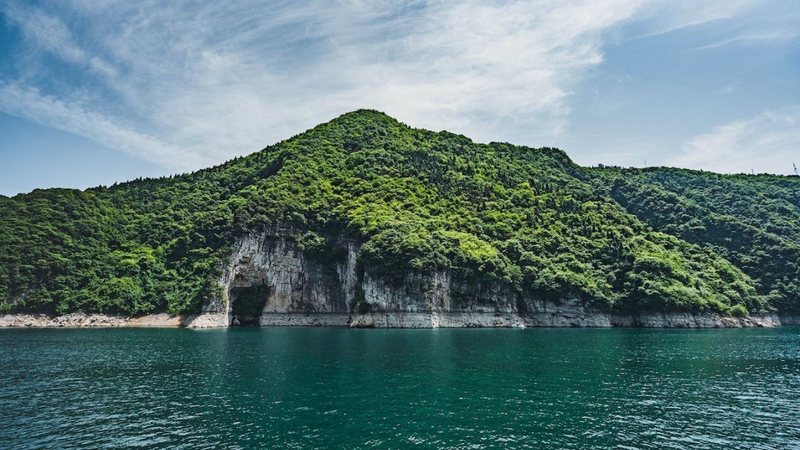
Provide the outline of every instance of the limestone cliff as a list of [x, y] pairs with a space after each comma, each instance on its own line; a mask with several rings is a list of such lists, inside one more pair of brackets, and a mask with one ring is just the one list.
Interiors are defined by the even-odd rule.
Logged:
[[576, 298], [564, 298], [557, 301], [548, 301], [524, 294], [498, 283], [484, 284], [477, 280], [456, 279], [447, 271], [428, 273], [408, 273], [400, 280], [386, 280], [358, 263], [358, 243], [342, 240], [337, 242], [339, 258], [323, 257], [306, 252], [294, 240], [274, 231], [244, 236], [237, 241], [220, 280], [221, 296], [209, 300], [198, 317], [187, 318], [185, 325], [192, 327], [220, 327], [249, 324], [266, 326], [273, 325], [377, 327], [525, 327], [529, 326], [584, 327], [634, 326], [651, 327], [699, 327], [775, 326], [781, 323], [776, 316], [736, 318], [716, 314], [664, 313], [621, 316], [598, 310]]

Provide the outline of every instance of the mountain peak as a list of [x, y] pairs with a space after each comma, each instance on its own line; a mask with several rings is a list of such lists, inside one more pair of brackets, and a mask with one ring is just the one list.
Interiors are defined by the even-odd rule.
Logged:
[[372, 109], [357, 109], [340, 115], [328, 122], [329, 123], [344, 124], [350, 123], [353, 121], [367, 121], [397, 125], [402, 123], [384, 112]]

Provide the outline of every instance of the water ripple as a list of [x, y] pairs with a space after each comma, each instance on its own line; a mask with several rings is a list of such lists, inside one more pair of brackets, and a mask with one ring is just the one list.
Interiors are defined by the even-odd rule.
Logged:
[[187, 330], [0, 330], [0, 442], [4, 448], [318, 448], [328, 447], [545, 448], [615, 448], [630, 449], [736, 448], [759, 449], [800, 447], [800, 328], [765, 330], [366, 330], [269, 328], [195, 332]]

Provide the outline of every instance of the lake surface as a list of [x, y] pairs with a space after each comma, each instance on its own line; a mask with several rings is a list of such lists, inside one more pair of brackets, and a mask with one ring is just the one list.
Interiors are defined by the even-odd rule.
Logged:
[[205, 331], [178, 329], [35, 330], [0, 330], [0, 448], [196, 448], [421, 447], [481, 448], [496, 447], [566, 448], [800, 448], [800, 327], [775, 329], [713, 330], [573, 329], [496, 330], [492, 329], [375, 330], [285, 328], [247, 328]]

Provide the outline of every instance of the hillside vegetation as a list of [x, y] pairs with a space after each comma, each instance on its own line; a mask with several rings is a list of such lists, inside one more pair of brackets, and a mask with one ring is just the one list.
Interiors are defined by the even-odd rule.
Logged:
[[187, 175], [142, 180], [86, 190], [47, 189], [0, 200], [0, 311], [37, 311], [63, 313], [76, 310], [138, 314], [160, 311], [177, 313], [197, 311], [206, 299], [217, 294], [220, 272], [238, 235], [256, 232], [284, 233], [309, 254], [325, 262], [340, 258], [332, 242], [344, 239], [359, 243], [361, 268], [392, 283], [412, 271], [450, 270], [455, 277], [505, 284], [516, 290], [555, 300], [575, 295], [603, 309], [616, 311], [653, 310], [715, 311], [737, 315], [773, 311], [792, 312], [800, 309], [800, 179], [795, 177], [731, 176], [671, 169], [634, 170], [578, 167], [560, 149], [520, 147], [502, 143], [478, 144], [459, 134], [412, 129], [376, 111], [355, 111], [251, 155]]

